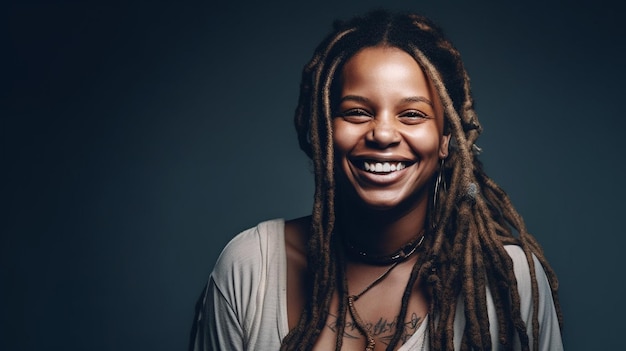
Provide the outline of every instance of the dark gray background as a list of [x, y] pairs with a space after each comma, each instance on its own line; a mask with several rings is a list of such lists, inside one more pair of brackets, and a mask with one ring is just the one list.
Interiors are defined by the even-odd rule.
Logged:
[[[51, 4], [28, 2], [5, 5], [0, 22], [7, 39], [2, 54], [0, 141], [2, 218], [0, 222], [0, 350], [185, 350], [196, 300], [223, 245], [238, 232], [265, 219], [309, 214], [313, 189], [309, 163], [298, 148], [291, 120], [297, 99], [300, 70], [335, 18], [345, 18], [383, 4], [375, 1], [321, 1], [300, 4], [286, 0], [275, 2], [194, 3], [182, 5], [62, 2]], [[620, 259], [623, 254], [624, 180], [623, 169], [624, 33], [617, 6], [604, 2], [564, 6], [555, 1], [508, 4], [419, 1], [386, 1], [388, 8], [422, 11], [440, 23], [461, 52], [470, 75], [484, 132], [479, 142], [488, 173], [507, 190], [559, 276], [565, 322], [564, 339], [567, 350], [608, 350], [621, 348], [624, 331], [624, 287]]]

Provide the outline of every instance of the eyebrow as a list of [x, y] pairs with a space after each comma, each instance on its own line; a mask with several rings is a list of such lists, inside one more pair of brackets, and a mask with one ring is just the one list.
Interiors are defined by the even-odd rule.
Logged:
[[406, 103], [411, 102], [423, 102], [431, 106], [432, 107], [434, 107], [433, 103], [428, 98], [421, 96], [416, 96], [412, 97], [403, 98], [402, 101], [402, 102]]
[[[403, 103], [418, 102], [422, 102], [434, 107], [433, 103], [428, 98], [421, 96], [413, 96], [411, 97], [407, 97], [402, 99], [401, 102]], [[362, 96], [354, 95], [346, 95], [341, 98], [339, 102], [350, 101], [355, 101], [359, 102], [366, 103], [370, 101], [368, 98]]]
[[370, 100], [364, 97], [356, 95], [348, 95], [341, 97], [340, 101], [339, 101], [340, 103], [346, 101], [354, 101], [366, 103], [370, 101]]

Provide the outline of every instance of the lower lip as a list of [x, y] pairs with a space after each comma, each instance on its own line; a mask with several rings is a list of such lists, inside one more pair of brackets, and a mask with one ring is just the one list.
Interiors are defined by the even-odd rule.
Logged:
[[388, 185], [393, 183], [399, 180], [406, 172], [408, 168], [416, 165], [417, 163], [409, 165], [399, 171], [395, 171], [386, 173], [374, 173], [366, 171], [359, 167], [354, 164], [352, 164], [353, 169], [355, 169], [358, 175], [358, 177], [364, 180], [368, 183], [376, 185]]

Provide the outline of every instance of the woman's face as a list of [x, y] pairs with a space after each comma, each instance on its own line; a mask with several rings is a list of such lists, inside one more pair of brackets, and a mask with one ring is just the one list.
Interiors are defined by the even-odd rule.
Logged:
[[428, 199], [427, 187], [438, 167], [439, 159], [447, 157], [449, 136], [443, 136], [443, 114], [440, 100], [432, 85], [416, 61], [403, 50], [393, 47], [368, 47], [360, 51], [347, 61], [341, 73], [340, 91], [334, 112], [333, 133], [336, 167], [342, 179], [341, 186], [350, 185], [365, 205], [374, 209], [387, 210], [408, 202], [419, 203]]

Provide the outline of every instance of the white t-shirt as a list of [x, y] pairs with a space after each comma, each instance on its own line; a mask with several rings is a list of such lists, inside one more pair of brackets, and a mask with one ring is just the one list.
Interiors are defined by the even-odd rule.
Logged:
[[[190, 348], [195, 351], [220, 350], [234, 351], [243, 350], [279, 350], [282, 340], [288, 333], [287, 305], [286, 256], [283, 219], [273, 219], [244, 231], [231, 240], [223, 250], [210, 277], [205, 293], [199, 303]], [[560, 331], [548, 281], [538, 260], [534, 258], [539, 291], [539, 351], [559, 351], [563, 349]], [[518, 246], [504, 246], [513, 261], [521, 302], [521, 314], [532, 342], [532, 299], [529, 267], [523, 252]], [[414, 334], [401, 346], [400, 351], [429, 350], [426, 319]], [[494, 350], [499, 350], [496, 313], [491, 294], [487, 289], [487, 300], [490, 329]], [[459, 349], [465, 321], [463, 302], [460, 298], [455, 315], [455, 349]], [[520, 350], [518, 337], [516, 335], [515, 350]]]

